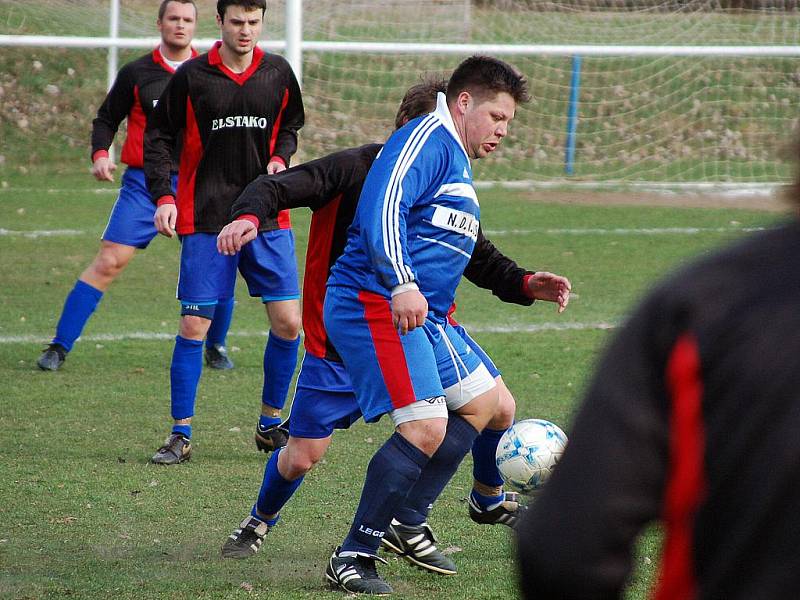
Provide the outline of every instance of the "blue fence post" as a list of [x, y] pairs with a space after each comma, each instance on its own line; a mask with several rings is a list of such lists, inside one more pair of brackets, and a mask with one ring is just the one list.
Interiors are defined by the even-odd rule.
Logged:
[[575, 54], [572, 61], [572, 70], [567, 120], [567, 132], [565, 158], [565, 171], [567, 175], [573, 175], [574, 171], [574, 164], [577, 124], [578, 124], [578, 113], [581, 67], [581, 57]]

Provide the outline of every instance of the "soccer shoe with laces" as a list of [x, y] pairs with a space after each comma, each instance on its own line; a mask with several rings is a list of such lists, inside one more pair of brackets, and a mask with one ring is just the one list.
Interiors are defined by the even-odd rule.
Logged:
[[287, 444], [289, 435], [288, 426], [289, 428], [289, 417], [281, 423], [264, 428], [258, 422], [255, 434], [255, 443], [258, 450], [267, 453], [283, 447]]
[[164, 444], [156, 452], [151, 459], [151, 463], [157, 464], [170, 465], [182, 463], [191, 457], [191, 443], [189, 439], [178, 433], [172, 433], [166, 440]]
[[436, 539], [430, 526], [426, 523], [415, 526], [403, 525], [394, 518], [381, 541], [384, 548], [398, 554], [418, 567], [422, 569], [445, 575], [452, 575], [456, 573], [456, 567], [453, 561], [436, 548]]
[[52, 343], [46, 348], [37, 360], [37, 365], [41, 370], [48, 371], [55, 371], [59, 369], [65, 361], [67, 353], [65, 349], [61, 345]]
[[349, 593], [383, 596], [393, 593], [392, 587], [379, 576], [375, 564], [375, 560], [386, 564], [385, 560], [377, 556], [361, 553], [356, 556], [339, 556], [341, 548], [337, 547], [328, 562], [325, 573], [326, 578], [332, 588], [340, 588]]
[[514, 528], [518, 520], [524, 513], [528, 507], [519, 503], [519, 495], [514, 492], [506, 492], [504, 500], [490, 509], [482, 509], [473, 499], [471, 494], [468, 499], [469, 513], [470, 519], [479, 524], [488, 524], [490, 525], [501, 524]]
[[269, 526], [264, 522], [252, 516], [248, 516], [228, 538], [223, 545], [221, 552], [223, 558], [245, 559], [256, 554], [263, 542], [266, 535], [269, 531]]
[[208, 367], [220, 370], [226, 370], [233, 369], [234, 365], [228, 356], [226, 348], [218, 343], [210, 347], [206, 347], [205, 352], [205, 361]]

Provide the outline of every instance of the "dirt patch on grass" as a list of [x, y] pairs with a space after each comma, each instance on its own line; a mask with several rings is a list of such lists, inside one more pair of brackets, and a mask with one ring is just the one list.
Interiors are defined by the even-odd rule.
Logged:
[[726, 208], [781, 213], [790, 211], [792, 206], [777, 192], [767, 194], [762, 192], [720, 193], [712, 193], [685, 191], [678, 192], [628, 191], [613, 192], [605, 191], [572, 191], [533, 190], [520, 193], [521, 197], [535, 202], [550, 203], [604, 205], [627, 205], [710, 208]]

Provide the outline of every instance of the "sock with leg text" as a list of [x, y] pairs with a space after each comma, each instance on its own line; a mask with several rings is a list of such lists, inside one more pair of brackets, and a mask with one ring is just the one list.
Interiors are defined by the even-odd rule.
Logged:
[[171, 388], [171, 410], [172, 418], [178, 420], [191, 417], [194, 413], [196, 393], [202, 369], [203, 341], [187, 339], [179, 335], [176, 336], [170, 372]]
[[234, 306], [234, 298], [230, 298], [226, 300], [220, 300], [216, 305], [212, 321], [206, 336], [206, 347], [210, 348], [216, 345], [225, 346], [226, 337], [231, 323]]
[[391, 520], [420, 475], [423, 468], [430, 458], [396, 431], [375, 454], [369, 464], [358, 508], [349, 533], [342, 545], [342, 550], [349, 552], [362, 552], [375, 555], [381, 542], [381, 538], [390, 524]]
[[257, 514], [255, 510], [264, 515], [278, 514], [302, 483], [304, 477], [302, 476], [292, 481], [286, 480], [278, 470], [278, 460], [280, 453], [283, 449], [281, 448], [272, 453], [266, 465], [263, 479], [257, 502], [253, 509], [252, 514], [272, 527], [278, 520], [277, 516], [273, 519], [265, 519]]
[[53, 338], [52, 343], [61, 345], [68, 353], [72, 348], [75, 341], [80, 335], [85, 325], [102, 298], [104, 292], [78, 279], [73, 288], [67, 296], [57, 325], [55, 337]]
[[419, 525], [426, 521], [430, 510], [433, 504], [457, 470], [462, 460], [471, 447], [478, 433], [470, 423], [455, 413], [450, 413], [445, 436], [440, 446], [423, 469], [416, 483], [407, 496], [404, 503], [393, 516], [404, 525]]
[[300, 340], [299, 336], [293, 340], [286, 340], [276, 335], [270, 331], [268, 341], [265, 348], [263, 361], [264, 379], [262, 391], [262, 403], [281, 410], [284, 406], [296, 364]]

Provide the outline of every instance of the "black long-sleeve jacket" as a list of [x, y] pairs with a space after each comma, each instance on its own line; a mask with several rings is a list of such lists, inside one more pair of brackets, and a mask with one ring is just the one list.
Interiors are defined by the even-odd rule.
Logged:
[[[292, 208], [309, 207], [313, 212], [309, 235], [303, 291], [303, 322], [306, 350], [319, 357], [338, 360], [338, 356], [329, 342], [323, 325], [322, 310], [327, 280], [331, 267], [342, 252], [347, 238], [347, 230], [353, 219], [364, 181], [371, 165], [381, 148], [380, 144], [372, 144], [338, 152], [287, 170], [276, 175], [259, 177], [250, 183], [233, 205], [231, 219], [253, 214], [261, 221], [272, 218], [279, 211]], [[531, 305], [534, 301], [523, 293], [524, 276], [530, 273], [502, 254], [479, 230], [477, 243], [465, 273], [466, 278], [480, 287], [489, 289], [503, 301], [525, 305]]]
[[800, 598], [800, 254], [800, 224], [796, 223], [755, 236], [677, 273], [658, 286], [635, 312], [606, 351], [575, 420], [565, 454], [548, 483], [517, 529], [522, 589], [527, 599], [619, 599], [631, 566], [631, 550], [637, 536], [649, 521], [663, 521], [665, 542], [654, 597], [660, 600], [771, 600]]
[[[198, 232], [217, 233], [227, 223], [231, 206], [244, 188], [259, 175], [264, 174], [271, 159], [278, 156], [287, 166], [297, 147], [297, 133], [304, 123], [304, 113], [300, 90], [290, 66], [282, 57], [255, 49], [251, 66], [241, 74], [233, 73], [222, 63], [218, 43], [210, 51], [182, 65], [170, 81], [148, 122], [145, 134], [145, 174], [153, 202], [172, 194], [168, 158], [182, 131], [183, 145], [180, 163], [176, 203], [178, 212], [176, 230], [182, 235]], [[265, 230], [290, 227], [288, 213], [281, 213], [278, 217], [262, 221], [260, 229]]]
[[[91, 154], [94, 161], [98, 152], [108, 151], [122, 121], [127, 118], [127, 135], [122, 150], [120, 161], [132, 167], [143, 168], [143, 139], [146, 122], [174, 71], [163, 58], [158, 48], [151, 52], [123, 66], [99, 109], [96, 117], [93, 121], [91, 139]], [[177, 170], [177, 161], [180, 154], [180, 148], [176, 147], [172, 155], [171, 171]]]

